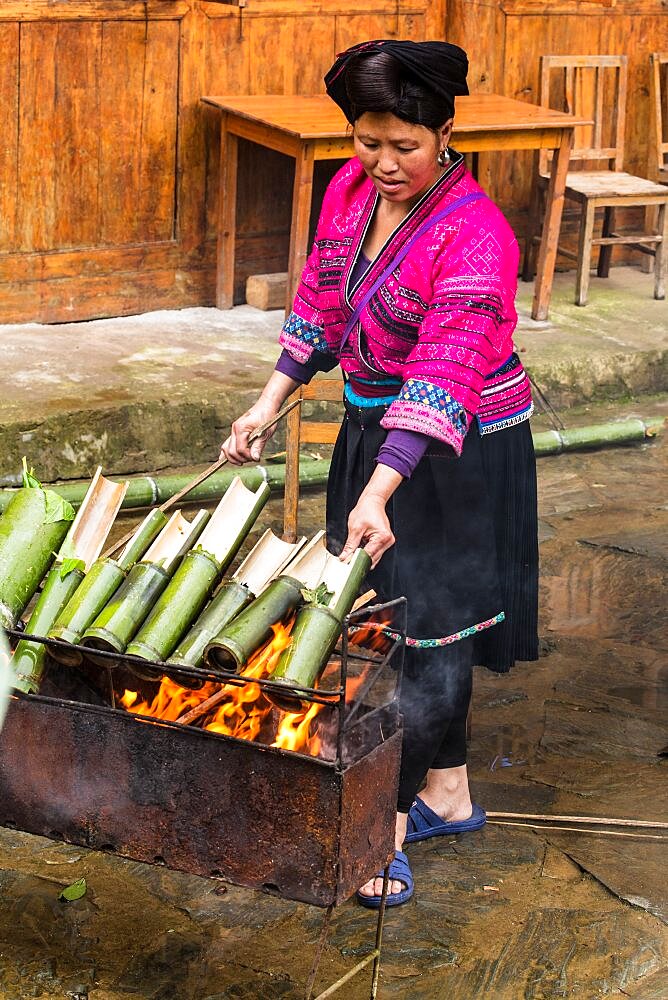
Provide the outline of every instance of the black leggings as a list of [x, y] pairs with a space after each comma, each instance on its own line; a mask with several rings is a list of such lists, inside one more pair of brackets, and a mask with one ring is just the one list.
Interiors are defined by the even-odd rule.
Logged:
[[398, 801], [398, 812], [408, 812], [429, 769], [442, 769], [466, 764], [466, 721], [471, 697], [473, 646], [472, 639], [468, 638], [444, 647], [420, 649], [406, 648], [400, 704], [404, 720], [402, 756]]

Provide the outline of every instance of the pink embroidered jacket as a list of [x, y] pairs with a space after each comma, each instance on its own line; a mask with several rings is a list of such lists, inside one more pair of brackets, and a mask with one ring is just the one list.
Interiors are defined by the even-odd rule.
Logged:
[[314, 246], [305, 267], [291, 313], [284, 326], [279, 341], [296, 362], [312, 363], [314, 352], [322, 352], [323, 369], [339, 361], [348, 381], [349, 398], [354, 398], [357, 387], [367, 396], [394, 389], [395, 398], [382, 420], [383, 428], [416, 431], [448, 443], [459, 454], [472, 417], [477, 416], [482, 434], [526, 420], [532, 413], [530, 385], [511, 341], [517, 318], [514, 304], [518, 265], [518, 249], [514, 234], [499, 209], [486, 197], [458, 209], [428, 230], [371, 298], [345, 344], [341, 348], [343, 330], [356, 305], [405, 243], [429, 217], [470, 192], [481, 190], [466, 168], [461, 155], [452, 150], [453, 165], [423, 197], [392, 235], [355, 288], [349, 281], [378, 198], [374, 187], [356, 157], [345, 165], [329, 184], [320, 216]]

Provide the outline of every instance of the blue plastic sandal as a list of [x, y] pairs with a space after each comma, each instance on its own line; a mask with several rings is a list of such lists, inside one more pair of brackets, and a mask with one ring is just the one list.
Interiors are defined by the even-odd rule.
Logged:
[[486, 812], [478, 805], [474, 803], [471, 817], [465, 820], [446, 822], [424, 802], [418, 796], [409, 811], [408, 816], [407, 834], [405, 838], [406, 843], [411, 843], [428, 839], [438, 836], [451, 835], [478, 830], [486, 824]]
[[[386, 907], [397, 906], [407, 902], [412, 897], [414, 890], [414, 880], [406, 854], [400, 851], [396, 851], [395, 856], [389, 867], [389, 881], [396, 880], [405, 884], [406, 888], [398, 893], [388, 892], [386, 899]], [[381, 902], [381, 895], [365, 896], [358, 891], [357, 898], [360, 904], [370, 909], [379, 909]], [[385, 872], [381, 870], [376, 877], [382, 879]]]

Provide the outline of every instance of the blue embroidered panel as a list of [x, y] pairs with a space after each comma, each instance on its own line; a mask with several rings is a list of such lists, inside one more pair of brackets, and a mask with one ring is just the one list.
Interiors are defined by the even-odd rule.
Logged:
[[313, 324], [299, 316], [295, 312], [291, 312], [283, 327], [283, 332], [290, 336], [294, 337], [311, 346], [315, 349], [324, 352], [328, 352], [328, 348], [323, 329]]
[[398, 398], [401, 401], [421, 404], [432, 408], [446, 415], [452, 424], [460, 431], [465, 433], [468, 426], [468, 420], [467, 415], [460, 402], [453, 398], [442, 388], [429, 382], [415, 379], [408, 379], [404, 384]]

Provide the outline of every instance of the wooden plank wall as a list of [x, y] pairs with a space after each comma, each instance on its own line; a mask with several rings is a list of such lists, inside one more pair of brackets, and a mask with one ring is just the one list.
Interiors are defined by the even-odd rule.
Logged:
[[[631, 62], [627, 118], [627, 170], [646, 172], [649, 113], [649, 51], [668, 48], [667, 0], [371, 0], [249, 0], [246, 9], [211, 0], [1, 0], [0, 15], [0, 322], [35, 320], [55, 322], [214, 302], [214, 224], [218, 147], [218, 116], [198, 102], [202, 93], [310, 93], [322, 90], [321, 77], [338, 50], [368, 37], [448, 38], [470, 51], [472, 90], [504, 93], [531, 102], [537, 101], [540, 53], [627, 53]], [[242, 143], [239, 193], [238, 300], [248, 274], [285, 269], [293, 166], [286, 158]], [[503, 207], [519, 234], [523, 233], [532, 164], [530, 154], [494, 154], [481, 178]], [[322, 165], [316, 183], [322, 191], [334, 164]]]
[[[649, 56], [651, 52], [668, 48], [668, 5], [662, 0], [552, 0], [449, 0], [446, 18], [446, 38], [468, 49], [471, 67], [469, 81], [471, 90], [500, 93], [533, 103], [539, 103], [539, 61], [542, 54], [626, 54], [629, 59], [629, 82], [626, 116], [626, 152], [624, 170], [648, 177], [650, 111], [649, 94]], [[524, 234], [531, 182], [532, 154], [495, 154], [493, 166], [481, 180], [506, 213], [518, 235]], [[567, 204], [564, 221], [564, 232], [574, 231], [577, 215]], [[621, 253], [617, 248], [614, 259], [619, 260]], [[560, 265], [573, 266], [560, 259]]]
[[[322, 76], [339, 50], [368, 37], [428, 38], [442, 36], [446, 0], [249, 0], [246, 8], [207, 0], [1, 0], [0, 15], [0, 322], [58, 322], [214, 302], [214, 230], [218, 136], [218, 116], [198, 102], [203, 93], [313, 93], [322, 91]], [[242, 294], [246, 274], [286, 268], [292, 165], [287, 158], [242, 144], [239, 197], [238, 295]], [[321, 189], [328, 178], [323, 172], [318, 179]]]

